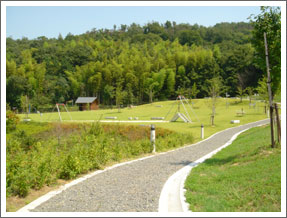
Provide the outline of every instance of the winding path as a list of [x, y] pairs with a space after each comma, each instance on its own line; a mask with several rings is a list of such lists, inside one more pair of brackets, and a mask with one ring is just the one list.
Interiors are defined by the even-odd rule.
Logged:
[[163, 187], [168, 178], [180, 169], [216, 149], [224, 144], [235, 134], [245, 129], [267, 123], [270, 120], [266, 119], [256, 122], [247, 124], [222, 131], [201, 142], [169, 152], [162, 153], [125, 164], [120, 164], [119, 166], [110, 168], [90, 177], [79, 183], [70, 187], [39, 205], [29, 210], [35, 212], [91, 212], [158, 212], [160, 194]]

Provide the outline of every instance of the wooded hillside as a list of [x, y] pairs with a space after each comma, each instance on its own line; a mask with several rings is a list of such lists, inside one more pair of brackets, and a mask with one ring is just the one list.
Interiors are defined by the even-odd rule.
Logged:
[[105, 29], [93, 29], [81, 35], [68, 34], [64, 39], [60, 34], [57, 38], [47, 38], [43, 36], [32, 40], [25, 38], [17, 40], [7, 37], [7, 103], [12, 107], [21, 108], [21, 96], [28, 95], [30, 102], [35, 108], [39, 108], [60, 102], [65, 102], [81, 96], [97, 96], [101, 103], [106, 105], [115, 104], [139, 104], [155, 100], [174, 99], [177, 94], [184, 94], [188, 97], [200, 98], [209, 96], [208, 91], [208, 81], [215, 77], [219, 78], [222, 84], [221, 89], [222, 97], [227, 93], [231, 96], [236, 96], [239, 90], [243, 90], [249, 87], [256, 87], [259, 79], [263, 77], [263, 72], [255, 63], [255, 50], [251, 45], [252, 25], [248, 23], [221, 23], [211, 27], [207, 27], [167, 21], [163, 24], [152, 22], [142, 26], [136, 24], [116, 26], [111, 30]]

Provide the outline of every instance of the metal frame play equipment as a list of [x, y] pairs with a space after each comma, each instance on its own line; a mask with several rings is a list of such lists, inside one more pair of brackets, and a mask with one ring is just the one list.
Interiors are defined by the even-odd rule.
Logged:
[[[185, 103], [187, 104], [191, 111], [194, 115], [196, 118], [198, 122], [200, 122], [197, 116], [190, 105], [186, 98], [182, 95], [179, 95], [176, 99], [175, 103], [173, 104], [168, 112], [165, 117], [166, 118], [172, 110], [177, 103], [178, 106], [177, 111], [170, 121], [170, 122], [174, 122], [179, 118], [181, 118], [184, 122], [189, 123], [191, 123], [192, 122], [190, 114], [188, 112], [187, 108], [185, 107]], [[182, 105], [184, 109], [184, 112], [180, 112], [180, 106]]]
[[64, 103], [56, 103], [56, 104], [52, 111], [51, 115], [50, 115], [48, 120], [49, 120], [51, 116], [55, 109], [56, 107], [59, 115], [60, 122], [62, 122], [62, 119], [60, 111], [59, 106], [63, 106], [68, 114], [71, 120], [72, 120], [71, 114], [69, 112], [67, 108]]

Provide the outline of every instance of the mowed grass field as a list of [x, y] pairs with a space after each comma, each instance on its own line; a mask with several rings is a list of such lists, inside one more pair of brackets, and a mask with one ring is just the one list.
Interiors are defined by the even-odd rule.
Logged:
[[[215, 125], [211, 127], [211, 122], [210, 118], [211, 114], [211, 99], [194, 99], [189, 103], [191, 104], [180, 105], [180, 112], [185, 112], [185, 108], [187, 110], [192, 120], [192, 123], [184, 123], [180, 118], [175, 122], [154, 123], [156, 126], [172, 130], [178, 132], [193, 134], [195, 141], [200, 141], [201, 125], [204, 124], [204, 132], [205, 138], [219, 131], [224, 129], [267, 118], [267, 116], [264, 111], [264, 102], [257, 101], [255, 107], [249, 105], [249, 101], [247, 100], [240, 101], [240, 99], [229, 99], [219, 98], [217, 102], [215, 120]], [[170, 121], [178, 110], [178, 102], [174, 101], [161, 101], [134, 107], [132, 108], [122, 108], [119, 113], [117, 109], [109, 109], [89, 111], [84, 111], [70, 112], [72, 120], [67, 112], [64, 112], [64, 108], [61, 108], [61, 116], [63, 122], [89, 122], [100, 120], [104, 120], [107, 121], [106, 117], [117, 117], [117, 120], [122, 121], [129, 121], [129, 117], [137, 117], [139, 122], [140, 123], [120, 123], [120, 125], [131, 125], [148, 124], [153, 123], [152, 117], [164, 117], [166, 121]], [[51, 113], [36, 114], [29, 114], [29, 118], [33, 121], [40, 122], [52, 122], [59, 121], [59, 114], [55, 108], [55, 112]], [[240, 120], [240, 124], [232, 124], [230, 120]], [[242, 111], [242, 108], [245, 113], [242, 117], [236, 113]], [[142, 122], [141, 124], [140, 121], [150, 121], [150, 123]], [[26, 116], [22, 114], [20, 116], [22, 119]]]
[[190, 205], [190, 209], [194, 212], [277, 212], [281, 211], [281, 145], [277, 145], [277, 147], [272, 149], [270, 145], [270, 125], [250, 129], [243, 133], [230, 145], [222, 150], [212, 157], [192, 170], [185, 183], [185, 187], [187, 191], [185, 194], [187, 201]]

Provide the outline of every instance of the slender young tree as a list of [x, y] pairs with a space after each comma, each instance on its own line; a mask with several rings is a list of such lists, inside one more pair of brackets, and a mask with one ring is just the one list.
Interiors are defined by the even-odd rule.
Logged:
[[253, 92], [254, 91], [253, 87], [247, 87], [245, 90], [248, 95], [249, 99], [249, 109], [251, 107]]
[[216, 112], [217, 100], [218, 96], [219, 97], [221, 90], [222, 82], [220, 77], [214, 77], [208, 81], [209, 86], [208, 87], [208, 91], [209, 95], [211, 98], [211, 107], [212, 111], [211, 116], [211, 125], [214, 126], [214, 120]]

